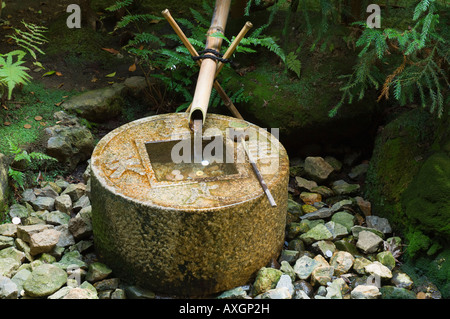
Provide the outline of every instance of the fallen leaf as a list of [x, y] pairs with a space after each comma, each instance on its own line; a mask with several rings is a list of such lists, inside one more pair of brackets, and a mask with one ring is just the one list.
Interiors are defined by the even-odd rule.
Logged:
[[61, 97], [63, 98], [67, 98], [69, 96], [67, 95], [65, 96]]
[[43, 119], [42, 116], [36, 116], [34, 119], [37, 121], [41, 121]]
[[57, 88], [59, 89], [60, 88], [64, 85], [64, 83], [60, 83]]
[[104, 76], [110, 78], [111, 78], [115, 76], [116, 74], [116, 72], [111, 73]]
[[30, 129], [32, 126], [29, 124], [25, 124], [23, 127], [26, 129]]
[[46, 126], [48, 124], [45, 122], [40, 122], [41, 127], [42, 126]]
[[60, 102], [53, 104], [58, 107], [64, 102], [62, 101]]
[[58, 76], [62, 76], [62, 73], [60, 72], [56, 72], [54, 73]]
[[111, 48], [101, 48], [104, 50], [110, 53], [115, 54], [115, 55], [119, 53], [119, 51], [115, 49]]
[[9, 122], [4, 122], [4, 125], [7, 126], [11, 125], [11, 123]]
[[99, 79], [94, 76], [91, 80], [92, 83], [96, 83], [98, 80]]
[[136, 71], [136, 64], [135, 63], [129, 67], [129, 71], [132, 72]]
[[50, 71], [43, 74], [42, 77], [49, 76], [50, 76], [56, 73], [56, 71], [52, 70], [54, 71]]
[[7, 106], [4, 104], [2, 104], [2, 107], [6, 110], [8, 110]]

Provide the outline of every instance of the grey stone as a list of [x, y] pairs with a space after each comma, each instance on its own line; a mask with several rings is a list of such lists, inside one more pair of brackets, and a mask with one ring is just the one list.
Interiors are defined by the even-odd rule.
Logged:
[[32, 189], [25, 189], [22, 194], [21, 202], [26, 202], [30, 203], [36, 199], [36, 195], [34, 194], [34, 190]]
[[0, 250], [4, 249], [5, 248], [10, 247], [14, 245], [14, 238], [6, 236], [0, 235]]
[[35, 189], [35, 192], [36, 196], [47, 197], [53, 198], [54, 199], [58, 196], [58, 192], [55, 191], [50, 185], [46, 185], [46, 186], [40, 189]]
[[44, 230], [48, 229], [53, 228], [53, 226], [44, 224], [37, 224], [33, 225], [21, 225], [17, 227], [17, 237], [20, 238], [26, 242], [30, 243], [32, 235], [43, 231]]
[[276, 287], [277, 282], [283, 273], [279, 269], [263, 267], [257, 272], [256, 278], [253, 284], [252, 291], [252, 295], [258, 295]]
[[351, 292], [351, 298], [354, 299], [378, 299], [381, 295], [380, 291], [379, 291], [378, 287], [377, 287], [373, 285], [358, 285], [358, 286], [354, 288]]
[[294, 293], [294, 288], [291, 277], [289, 275], [285, 274], [282, 274], [275, 288], [280, 288], [284, 287], [288, 289], [290, 295], [292, 296]]
[[360, 185], [358, 184], [350, 184], [346, 182], [343, 180], [339, 180], [332, 183], [332, 190], [338, 195], [351, 195], [357, 193], [360, 189]]
[[326, 241], [323, 240], [313, 243], [311, 246], [312, 249], [326, 257], [329, 258], [332, 256], [336, 249], [336, 247], [332, 241]]
[[301, 235], [300, 236], [300, 240], [301, 239], [307, 244], [311, 244], [316, 241], [325, 240], [329, 240], [333, 239], [333, 235], [324, 224], [318, 224], [307, 232]]
[[112, 272], [112, 270], [106, 265], [102, 263], [98, 262], [94, 262], [89, 265], [87, 274], [86, 275], [86, 280], [89, 282], [94, 282], [102, 280], [109, 276]]
[[354, 221], [355, 217], [351, 214], [347, 212], [343, 211], [339, 211], [341, 212], [337, 212], [332, 216], [331, 220], [342, 225], [346, 227], [347, 231], [350, 232], [352, 227], [354, 226]]
[[25, 218], [28, 217], [30, 212], [29, 211], [25, 206], [18, 204], [12, 204], [9, 211], [9, 216], [12, 218], [17, 217], [21, 218]]
[[414, 284], [413, 280], [405, 273], [398, 271], [394, 271], [393, 273], [392, 282], [395, 286], [399, 288], [412, 289]]
[[31, 204], [36, 211], [43, 210], [41, 211], [46, 210], [50, 211], [54, 210], [54, 207], [55, 199], [50, 197], [40, 197], [40, 196], [31, 202]]
[[297, 260], [293, 268], [294, 271], [297, 275], [299, 279], [304, 279], [304, 280], [308, 279], [313, 271], [319, 264], [319, 262], [307, 256], [303, 256]]
[[378, 230], [385, 234], [388, 234], [392, 232], [392, 229], [388, 220], [388, 219], [375, 216], [371, 215], [366, 217], [366, 221], [367, 225], [369, 228], [373, 228]]
[[67, 247], [75, 244], [75, 240], [73, 236], [70, 232], [68, 228], [68, 224], [65, 224], [55, 227], [56, 230], [60, 232], [60, 236], [57, 244], [56, 245], [60, 247]]
[[356, 179], [363, 175], [367, 172], [369, 165], [368, 163], [362, 163], [352, 168], [350, 173], [347, 175], [352, 179]]
[[366, 273], [370, 274], [376, 277], [378, 277], [382, 279], [391, 279], [392, 277], [392, 273], [389, 269], [389, 268], [377, 261], [375, 261], [364, 267]]
[[90, 121], [95, 122], [104, 122], [121, 114], [123, 103], [123, 98], [122, 96], [125, 85], [117, 83], [108, 87], [88, 91], [75, 96], [66, 101], [63, 105], [64, 110], [70, 113], [73, 113]]
[[74, 169], [79, 162], [89, 159], [94, 148], [94, 138], [91, 132], [85, 127], [78, 124], [74, 126], [64, 126], [58, 124], [45, 130], [49, 138], [48, 139], [46, 145], [46, 153], [55, 158], [61, 163], [65, 165], [70, 169]]
[[300, 219], [304, 220], [305, 219], [311, 220], [318, 219], [322, 219], [330, 217], [333, 213], [332, 209], [324, 207], [325, 208], [321, 208], [313, 212], [305, 214], [306, 215], [300, 216]]
[[125, 292], [128, 299], [155, 299], [156, 295], [155, 293], [147, 289], [141, 287], [130, 285], [132, 286], [126, 286], [125, 288]]
[[86, 195], [84, 195], [77, 200], [73, 205], [73, 212], [77, 213], [82, 209], [88, 207], [86, 206], [90, 206], [90, 201], [88, 196]]
[[10, 258], [11, 258], [18, 262], [20, 264], [19, 265], [23, 262], [24, 262], [26, 256], [25, 256], [24, 252], [20, 251], [14, 247], [10, 247], [0, 250], [0, 259], [5, 258], [5, 259]]
[[72, 252], [68, 252], [63, 255], [59, 262], [58, 262], [54, 264], [63, 269], [76, 268], [87, 269], [88, 265], [82, 260], [82, 255], [77, 251], [70, 251]]
[[286, 287], [280, 287], [282, 288], [277, 288], [271, 289], [255, 297], [254, 299], [292, 299], [292, 295]]
[[47, 224], [58, 226], [59, 225], [69, 224], [70, 216], [63, 212], [55, 210], [57, 211], [47, 212], [41, 217]]
[[296, 277], [296, 274], [291, 264], [286, 261], [281, 261], [280, 265], [280, 269], [283, 273], [284, 274], [289, 275], [292, 281], [295, 281]]
[[15, 224], [10, 223], [0, 224], [0, 235], [4, 236], [15, 237], [16, 237], [17, 229], [17, 225]]
[[55, 209], [69, 215], [72, 211], [72, 201], [69, 195], [67, 194], [63, 194], [65, 195], [61, 195], [55, 198]]
[[20, 267], [21, 262], [16, 260], [16, 259], [8, 257], [1, 257], [0, 260], [0, 276], [11, 277], [15, 271]]
[[334, 274], [337, 275], [341, 275], [347, 273], [352, 267], [354, 263], [355, 259], [349, 252], [343, 251], [336, 251], [338, 252], [334, 253], [330, 260], [330, 265], [335, 268], [334, 269]]
[[88, 289], [85, 289], [80, 287], [76, 287], [69, 290], [67, 294], [66, 293], [62, 299], [99, 299], [97, 293], [94, 294], [93, 292]]
[[348, 233], [347, 228], [339, 223], [337, 223], [333, 221], [330, 221], [325, 224], [325, 227], [329, 230], [332, 235], [332, 239], [338, 239], [348, 235]]
[[23, 285], [26, 280], [31, 276], [31, 271], [27, 269], [23, 268], [23, 269], [18, 270], [11, 279], [17, 286], [17, 287], [19, 294], [20, 294], [23, 289]]
[[85, 195], [86, 191], [86, 185], [83, 183], [79, 183], [75, 184], [71, 184], [60, 194], [63, 195], [69, 195], [73, 203], [77, 202], [81, 197]]
[[111, 299], [126, 299], [126, 294], [124, 290], [119, 288], [117, 289], [116, 289], [112, 292], [110, 300]]
[[295, 178], [297, 186], [301, 189], [305, 189], [309, 191], [314, 188], [319, 186], [317, 184], [315, 181], [311, 181], [299, 176], [296, 176]]
[[76, 240], [79, 240], [87, 238], [91, 236], [93, 232], [92, 227], [92, 223], [90, 213], [91, 215], [91, 206], [82, 209], [75, 217], [70, 219], [68, 226], [69, 230]]
[[320, 285], [324, 286], [329, 282], [331, 282], [334, 271], [334, 268], [331, 266], [320, 266], [315, 268], [311, 274], [311, 281], [314, 287], [316, 285]]
[[225, 291], [218, 296], [217, 299], [245, 299], [247, 296], [247, 292], [242, 288], [244, 287], [241, 286]]
[[59, 240], [60, 232], [54, 229], [46, 229], [41, 232], [31, 235], [29, 243], [30, 247], [30, 254], [33, 256], [45, 252], [49, 252], [55, 247]]
[[334, 171], [334, 168], [327, 162], [321, 157], [308, 157], [305, 159], [304, 170], [305, 168], [305, 173], [312, 179], [317, 182], [322, 182], [328, 178], [330, 174]]
[[18, 288], [17, 286], [10, 278], [6, 277], [0, 275], [0, 300], [3, 299], [17, 299], [18, 295]]
[[384, 238], [384, 234], [380, 231], [374, 228], [365, 227], [357, 225], [356, 225], [351, 228], [352, 235], [356, 238], [359, 238], [359, 234], [363, 231], [366, 231], [371, 232], [376, 235], [380, 237], [380, 238]]
[[358, 240], [356, 244], [357, 248], [361, 249], [364, 253], [372, 253], [376, 252], [379, 246], [383, 241], [384, 240], [380, 237], [371, 232], [367, 231], [361, 231], [359, 234]]

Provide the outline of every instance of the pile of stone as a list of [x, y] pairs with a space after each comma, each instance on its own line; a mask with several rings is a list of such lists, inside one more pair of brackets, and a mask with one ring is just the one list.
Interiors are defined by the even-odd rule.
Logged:
[[372, 215], [370, 202], [361, 197], [359, 181], [363, 180], [368, 167], [367, 162], [355, 165], [344, 173], [343, 168], [344, 164], [332, 157], [308, 157], [291, 167], [291, 179], [295, 184], [290, 186], [290, 199], [289, 199], [285, 246], [278, 260], [270, 266], [260, 269], [253, 283], [224, 292], [218, 298], [292, 299], [393, 299], [440, 298], [440, 293], [432, 283], [416, 288], [412, 279], [399, 268], [403, 248], [401, 237], [393, 236], [389, 220]]
[[[92, 228], [90, 216], [91, 210], [89, 195], [89, 183], [77, 183], [71, 184], [61, 179], [54, 182], [43, 183], [42, 187], [27, 189], [23, 192], [21, 202], [10, 206], [9, 216], [13, 223], [0, 224], [0, 299], [35, 298], [62, 299], [72, 299], [125, 298], [125, 291], [119, 286], [120, 282], [118, 278], [109, 278], [112, 271], [105, 265], [97, 261], [93, 248]], [[88, 169], [84, 176], [88, 178]]]
[[[291, 167], [291, 181], [287, 217], [285, 246], [277, 260], [259, 270], [253, 282], [224, 292], [210, 298], [299, 299], [362, 299], [393, 298], [440, 298], [439, 291], [431, 284], [418, 288], [408, 275], [399, 269], [402, 247], [401, 238], [394, 236], [388, 220], [372, 214], [370, 204], [361, 197], [358, 181], [367, 169], [367, 163], [356, 165], [347, 173], [343, 173], [342, 163], [333, 158], [309, 157]], [[88, 167], [81, 182], [69, 183], [61, 179], [51, 182], [43, 182], [40, 187], [25, 190], [19, 203], [12, 205], [8, 213], [12, 222], [0, 225], [0, 299], [46, 298], [51, 299], [99, 299], [160, 298], [154, 292], [122, 282], [107, 265], [100, 262], [95, 254], [91, 220], [90, 189], [90, 172]]]

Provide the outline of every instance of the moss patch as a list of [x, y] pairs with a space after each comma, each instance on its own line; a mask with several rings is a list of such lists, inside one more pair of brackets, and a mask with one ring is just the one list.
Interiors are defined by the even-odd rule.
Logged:
[[423, 158], [427, 156], [427, 146], [434, 140], [433, 125], [429, 115], [426, 111], [419, 109], [414, 109], [403, 114], [385, 126], [382, 132], [377, 136], [373, 153], [367, 174], [366, 185], [365, 183], [366, 196], [371, 202], [373, 206], [373, 211], [378, 215], [389, 218], [389, 219], [397, 229], [405, 228], [406, 223], [405, 214], [400, 201], [403, 193], [407, 188], [419, 170], [423, 162]]
[[423, 165], [415, 178], [403, 195], [402, 201], [407, 216], [418, 223], [423, 230], [434, 233], [436, 235], [446, 237], [450, 237], [450, 158], [446, 153], [440, 152], [430, 156]]

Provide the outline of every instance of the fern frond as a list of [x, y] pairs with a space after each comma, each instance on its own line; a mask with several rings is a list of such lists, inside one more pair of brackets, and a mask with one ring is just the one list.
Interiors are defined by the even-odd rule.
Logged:
[[20, 172], [11, 168], [9, 168], [8, 173], [9, 177], [11, 177], [14, 182], [21, 188], [24, 189], [25, 179], [25, 174], [22, 172]]
[[36, 152], [31, 152], [29, 155], [29, 156], [31, 159], [42, 160], [46, 160], [57, 161], [57, 159], [48, 155], [42, 153]]
[[111, 6], [106, 8], [106, 10], [111, 12], [121, 10], [119, 9], [125, 8], [129, 6], [133, 3], [133, 0], [119, 0], [115, 2], [114, 5]]

